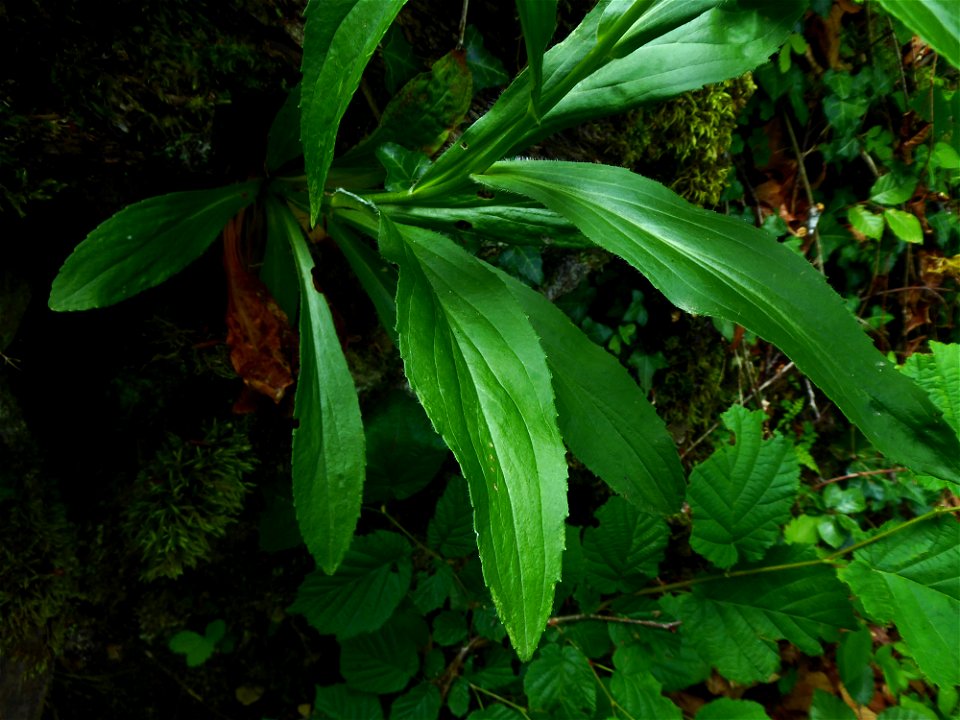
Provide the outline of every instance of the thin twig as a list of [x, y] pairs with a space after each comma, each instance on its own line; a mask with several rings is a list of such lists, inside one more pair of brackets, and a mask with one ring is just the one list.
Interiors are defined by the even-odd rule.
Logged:
[[672, 630], [681, 625], [682, 621], [663, 622], [619, 616], [584, 613], [564, 616], [558, 616], [550, 618], [547, 623], [548, 626], [553, 626], [565, 623], [587, 621], [599, 621], [626, 624], [638, 625], [667, 630]]
[[818, 489], [829, 484], [855, 478], [883, 474], [889, 474], [906, 471], [905, 467], [893, 467], [882, 469], [857, 472], [831, 478], [820, 482], [815, 485], [813, 489]]
[[[680, 454], [681, 460], [706, 439], [719, 427], [720, 423], [716, 422], [691, 444], [684, 449]], [[795, 367], [794, 363], [791, 361], [778, 370], [776, 374], [767, 380], [759, 386], [758, 390], [762, 391], [777, 381], [784, 375]], [[755, 393], [751, 392], [742, 400], [744, 405], [752, 399]]]
[[[790, 139], [793, 151], [798, 163], [798, 168], [801, 180], [807, 198], [809, 210], [817, 207], [813, 196], [812, 188], [809, 181], [805, 167], [804, 157], [801, 151], [791, 122], [786, 112], [784, 112], [783, 117]], [[824, 272], [824, 264], [822, 248], [818, 228], [814, 224], [811, 234], [813, 238], [816, 250], [816, 266], [823, 275]]]
[[462, 50], [463, 48], [465, 33], [468, 11], [469, 0], [463, 0], [461, 17], [460, 19], [458, 31], [458, 41], [456, 47], [457, 50]]

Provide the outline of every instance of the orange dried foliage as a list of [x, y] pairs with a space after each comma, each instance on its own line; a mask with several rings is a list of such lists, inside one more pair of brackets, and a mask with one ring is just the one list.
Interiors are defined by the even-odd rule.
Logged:
[[[291, 328], [287, 317], [270, 294], [264, 283], [249, 270], [242, 257], [241, 248], [243, 216], [242, 211], [224, 227], [224, 265], [227, 277], [228, 304], [226, 318], [228, 331], [227, 343], [231, 350], [230, 359], [235, 370], [248, 388], [279, 403], [295, 380], [290, 357], [296, 357], [297, 339]], [[253, 403], [249, 401], [249, 393], [245, 393], [234, 408], [239, 412], [248, 412], [253, 409]]]

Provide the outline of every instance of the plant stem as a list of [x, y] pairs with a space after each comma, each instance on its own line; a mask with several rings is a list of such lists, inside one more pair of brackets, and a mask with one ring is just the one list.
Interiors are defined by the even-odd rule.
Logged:
[[644, 589], [633, 593], [637, 596], [662, 594], [674, 590], [685, 589], [701, 584], [718, 580], [799, 569], [819, 565], [831, 565], [838, 559], [875, 542], [895, 534], [911, 526], [928, 520], [943, 514], [960, 512], [960, 507], [937, 507], [930, 511], [857, 543], [841, 549], [819, 559], [800, 562], [783, 564], [697, 577], [691, 579]]
[[594, 614], [585, 613], [563, 616], [558, 616], [550, 618], [547, 623], [548, 626], [553, 626], [565, 623], [586, 621], [590, 620], [617, 623], [639, 625], [667, 630], [671, 630], [681, 625], [681, 621], [665, 622], [659, 622], [651, 620], [630, 618], [621, 616]]
[[470, 683], [470, 688], [475, 692], [486, 695], [496, 700], [501, 703], [510, 707], [518, 711], [522, 716], [528, 720], [530, 720], [530, 717], [524, 707], [512, 702], [501, 696], [491, 691], [474, 684], [475, 683]]

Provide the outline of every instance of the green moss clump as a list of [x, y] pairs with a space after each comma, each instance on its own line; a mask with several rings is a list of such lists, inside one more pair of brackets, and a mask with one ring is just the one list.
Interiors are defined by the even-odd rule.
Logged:
[[673, 190], [688, 200], [702, 206], [718, 205], [732, 164], [728, 153], [738, 116], [756, 89], [752, 76], [748, 74], [686, 93], [654, 107], [638, 111], [631, 116], [626, 129], [620, 139], [621, 164], [658, 177]]
[[124, 527], [143, 563], [142, 577], [149, 581], [162, 577], [175, 578], [210, 558], [214, 540], [225, 535], [227, 527], [236, 520], [251, 485], [243, 479], [255, 469], [256, 462], [246, 432], [230, 424], [214, 423], [209, 426], [203, 441], [195, 442], [170, 434], [153, 458], [138, 474], [133, 491], [134, 497], [125, 512]]

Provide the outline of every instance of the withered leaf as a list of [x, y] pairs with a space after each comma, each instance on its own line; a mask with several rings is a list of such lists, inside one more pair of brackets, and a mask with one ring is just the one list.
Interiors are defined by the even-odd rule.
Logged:
[[227, 277], [228, 302], [226, 320], [228, 330], [227, 343], [231, 350], [230, 357], [232, 365], [247, 387], [279, 403], [295, 380], [290, 358], [296, 356], [297, 340], [286, 315], [270, 294], [265, 284], [249, 270], [242, 257], [241, 248], [243, 212], [227, 223], [224, 229], [224, 265]]

